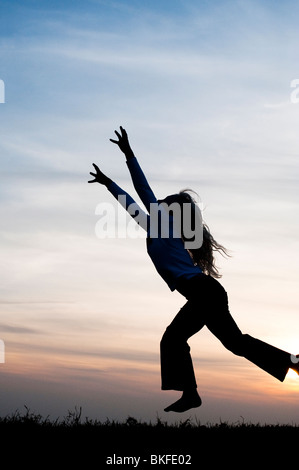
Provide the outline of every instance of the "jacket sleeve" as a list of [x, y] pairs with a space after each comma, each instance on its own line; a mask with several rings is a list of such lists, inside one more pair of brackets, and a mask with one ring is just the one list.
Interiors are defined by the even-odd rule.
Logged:
[[149, 221], [149, 217], [140, 207], [128, 193], [118, 186], [115, 182], [111, 181], [107, 186], [107, 188], [111, 194], [115, 197], [122, 206], [136, 222], [139, 225], [147, 232]]
[[158, 202], [140, 166], [135, 156], [127, 160], [127, 164], [132, 180], [134, 187], [141, 200], [145, 206], [148, 212], [150, 212], [150, 204]]

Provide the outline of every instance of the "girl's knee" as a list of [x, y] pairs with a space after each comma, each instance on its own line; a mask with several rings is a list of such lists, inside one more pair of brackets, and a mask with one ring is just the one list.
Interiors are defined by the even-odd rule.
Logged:
[[177, 336], [174, 330], [169, 326], [168, 326], [165, 331], [162, 337], [160, 342], [161, 346], [174, 342], [175, 342]]
[[181, 331], [175, 328], [171, 325], [169, 325], [166, 329], [161, 339], [160, 344], [161, 348], [166, 347], [180, 347], [185, 346], [185, 348], [187, 344], [187, 340], [186, 338], [182, 333]]

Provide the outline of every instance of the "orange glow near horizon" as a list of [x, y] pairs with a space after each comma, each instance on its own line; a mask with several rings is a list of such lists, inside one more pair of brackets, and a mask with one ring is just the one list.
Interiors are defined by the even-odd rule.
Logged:
[[[146, 390], [157, 394], [160, 390], [160, 370], [159, 363], [148, 362], [144, 363], [137, 358], [134, 360], [99, 357], [82, 357], [79, 352], [71, 356], [40, 351], [35, 354], [29, 353], [25, 350], [21, 352], [12, 352], [8, 354], [6, 363], [2, 365], [2, 370], [13, 376], [32, 378], [46, 382], [69, 382], [70, 384], [83, 386], [87, 379], [92, 389], [99, 389], [99, 394], [103, 388], [109, 390], [112, 385], [141, 395]], [[297, 373], [290, 369], [283, 384], [278, 382], [242, 359], [232, 356], [231, 361], [224, 366], [217, 365], [212, 368], [195, 360], [195, 371], [198, 383], [199, 392], [215, 399], [232, 399], [238, 402], [246, 401], [252, 403], [276, 399], [286, 401], [293, 401], [299, 390], [299, 378]]]

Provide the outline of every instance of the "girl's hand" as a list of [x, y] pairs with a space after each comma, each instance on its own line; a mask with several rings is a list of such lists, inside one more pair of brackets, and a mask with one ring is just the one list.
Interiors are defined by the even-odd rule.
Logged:
[[135, 157], [129, 143], [128, 136], [126, 130], [124, 129], [120, 126], [121, 135], [118, 131], [114, 131], [117, 136], [119, 140], [118, 141], [116, 140], [110, 139], [111, 142], [117, 144], [122, 152], [126, 155], [127, 158]]
[[98, 167], [97, 165], [93, 164], [94, 167], [96, 171], [96, 173], [90, 172], [90, 175], [94, 177], [94, 179], [93, 180], [89, 180], [88, 183], [94, 183], [96, 182], [101, 184], [106, 185], [112, 180], [102, 173], [102, 172]]

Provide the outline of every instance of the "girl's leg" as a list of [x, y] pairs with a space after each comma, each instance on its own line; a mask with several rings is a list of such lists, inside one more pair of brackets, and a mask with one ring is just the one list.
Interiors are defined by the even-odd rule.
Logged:
[[180, 400], [171, 405], [164, 411], [183, 411], [201, 404], [200, 398], [196, 392], [196, 384], [190, 350], [187, 340], [205, 325], [221, 341], [224, 346], [235, 354], [246, 358], [282, 382], [289, 368], [295, 369], [299, 375], [299, 356], [295, 357], [286, 352], [281, 350], [241, 332], [229, 311], [227, 295], [220, 283], [211, 277], [202, 275], [193, 281], [188, 281], [188, 287], [184, 286], [184, 296], [187, 292], [189, 300], [181, 310], [166, 330], [161, 341], [161, 363], [162, 389], [182, 390], [183, 394]]
[[192, 301], [188, 301], [179, 312], [174, 319], [171, 324], [167, 327], [160, 344], [161, 373], [162, 385], [162, 390], [176, 390], [183, 391], [183, 390], [197, 387], [194, 372], [193, 365], [190, 353], [190, 348], [187, 342], [188, 338], [200, 330], [205, 324], [203, 320], [199, 318], [198, 309]]
[[206, 304], [206, 311], [210, 312], [206, 318], [206, 325], [213, 334], [221, 341], [224, 346], [235, 354], [244, 357], [282, 382], [291, 366], [291, 355], [287, 352], [281, 350], [275, 347], [241, 332], [230, 314], [228, 306], [227, 294], [221, 285], [215, 279], [209, 278], [208, 283], [210, 286], [205, 290], [210, 292], [210, 298], [214, 299], [209, 308]]
[[176, 402], [164, 409], [170, 411], [182, 412], [194, 407], [201, 406], [201, 400], [197, 392], [197, 386], [194, 373], [193, 365], [190, 353], [190, 348], [187, 342], [188, 338], [200, 330], [204, 325], [204, 321], [200, 317], [197, 306], [194, 302], [188, 301], [179, 312], [172, 322], [167, 328], [162, 338], [160, 346], [162, 390], [176, 390], [183, 391], [182, 397]]

